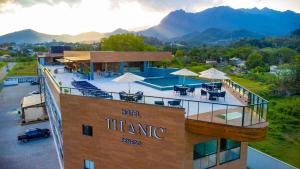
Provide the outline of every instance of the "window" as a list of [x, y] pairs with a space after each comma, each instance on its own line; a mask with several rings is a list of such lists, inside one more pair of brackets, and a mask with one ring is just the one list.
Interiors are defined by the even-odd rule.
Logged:
[[217, 145], [217, 140], [211, 140], [209, 141], [197, 144], [194, 145], [194, 169], [204, 169], [212, 167], [216, 165], [216, 161]]
[[240, 150], [241, 142], [227, 139], [221, 139], [220, 144], [220, 164], [221, 164], [235, 160], [240, 158]]
[[92, 126], [88, 125], [82, 125], [82, 134], [85, 135], [89, 136], [93, 136], [93, 130]]
[[84, 169], [94, 169], [94, 161], [90, 160], [84, 160]]

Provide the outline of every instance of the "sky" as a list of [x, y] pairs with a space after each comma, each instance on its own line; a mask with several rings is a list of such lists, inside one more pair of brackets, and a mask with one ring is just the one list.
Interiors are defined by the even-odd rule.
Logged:
[[101, 32], [110, 32], [118, 28], [130, 30], [141, 30], [158, 24], [168, 13], [177, 9], [183, 9], [188, 12], [198, 12], [211, 7], [220, 6], [229, 6], [233, 8], [251, 8], [256, 7], [260, 9], [266, 7], [280, 11], [291, 10], [300, 13], [300, 0], [0, 0], [0, 35], [24, 29], [32, 29], [39, 32], [51, 34], [70, 34], [74, 35], [79, 33], [92, 31]]

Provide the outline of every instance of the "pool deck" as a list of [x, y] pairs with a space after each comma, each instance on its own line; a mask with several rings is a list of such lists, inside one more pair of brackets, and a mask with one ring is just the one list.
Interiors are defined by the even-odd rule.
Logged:
[[[242, 114], [243, 110], [241, 106], [245, 106], [245, 104], [230, 92], [228, 88], [222, 88], [222, 90], [227, 92], [225, 98], [220, 98], [216, 101], [211, 101], [206, 97], [200, 95], [201, 88], [196, 88], [195, 93], [192, 95], [181, 96], [173, 92], [173, 90], [165, 90], [163, 91], [153, 88], [137, 83], [130, 83], [130, 93], [135, 93], [138, 91], [142, 91], [144, 94], [144, 96], [155, 96], [152, 98], [150, 97], [146, 97], [140, 102], [143, 103], [154, 104], [154, 101], [162, 101], [163, 98], [165, 105], [168, 104], [168, 101], [175, 99], [183, 100], [181, 106], [181, 107], [185, 109], [185, 116], [191, 119], [201, 120], [224, 124], [231, 124], [237, 126], [242, 126], [242, 118], [238, 117], [233, 119], [224, 119], [223, 115], [227, 113], [236, 112]], [[116, 77], [113, 78], [101, 77], [95, 73], [94, 80], [89, 80], [80, 78], [73, 73], [64, 72], [64, 69], [59, 69], [58, 73], [54, 73], [54, 70], [58, 68], [63, 68], [63, 66], [45, 66], [50, 70], [51, 74], [55, 77], [56, 82], [61, 83], [61, 87], [65, 87], [76, 88], [70, 83], [75, 80], [78, 81], [87, 81], [100, 89], [104, 91], [111, 92], [116, 92], [113, 96], [114, 99], [118, 100], [119, 96], [117, 93], [123, 91], [128, 92], [129, 87], [129, 83], [120, 83], [111, 81]], [[250, 122], [256, 122], [257, 118], [252, 119], [249, 113], [247, 113], [244, 120], [244, 124], [247, 125], [253, 124]], [[72, 94], [77, 95], [83, 95], [76, 89], [72, 89]], [[155, 97], [162, 97], [162, 98], [154, 98]], [[185, 100], [191, 100], [189, 101], [183, 101]]]

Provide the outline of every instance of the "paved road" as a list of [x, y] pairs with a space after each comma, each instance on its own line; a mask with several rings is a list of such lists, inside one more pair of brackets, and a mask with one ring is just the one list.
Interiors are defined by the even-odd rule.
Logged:
[[257, 150], [250, 147], [248, 149], [248, 154], [247, 165], [248, 169], [296, 169], [296, 168], [275, 158], [272, 157]]
[[16, 139], [18, 133], [22, 132], [27, 129], [32, 128], [40, 127], [45, 128], [50, 128], [49, 123], [50, 122], [46, 122], [22, 126], [19, 123], [20, 117], [16, 110], [20, 106], [20, 102], [23, 96], [34, 90], [37, 90], [37, 86], [32, 86], [27, 83], [23, 83], [15, 86], [4, 87], [0, 94], [0, 169], [59, 169], [59, 165], [55, 150], [53, 138], [51, 137], [49, 138], [31, 141], [27, 143], [19, 143]]
[[0, 72], [0, 80], [1, 80], [5, 77], [8, 72], [7, 71], [7, 67], [11, 70], [16, 63], [14, 62], [8, 62], [8, 64], [1, 69]]

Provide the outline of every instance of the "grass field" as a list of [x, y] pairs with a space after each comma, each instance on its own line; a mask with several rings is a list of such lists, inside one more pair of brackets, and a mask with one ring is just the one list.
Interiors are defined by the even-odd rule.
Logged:
[[12, 69], [7, 75], [7, 77], [16, 76], [33, 76], [37, 75], [36, 65], [36, 61], [32, 61], [30, 62], [17, 62], [15, 66]]
[[263, 141], [255, 143], [250, 143], [250, 147], [251, 146], [264, 152], [283, 161], [300, 168], [300, 159], [299, 161], [300, 153], [300, 96], [282, 97], [269, 97], [267, 95], [268, 92], [270, 92], [270, 85], [264, 83], [242, 78], [231, 76], [232, 80], [242, 85], [252, 91], [259, 94], [263, 95], [268, 97], [269, 101], [269, 106], [268, 119], [269, 125], [267, 139]]
[[2, 69], [6, 64], [6, 62], [0, 62], [0, 69]]

